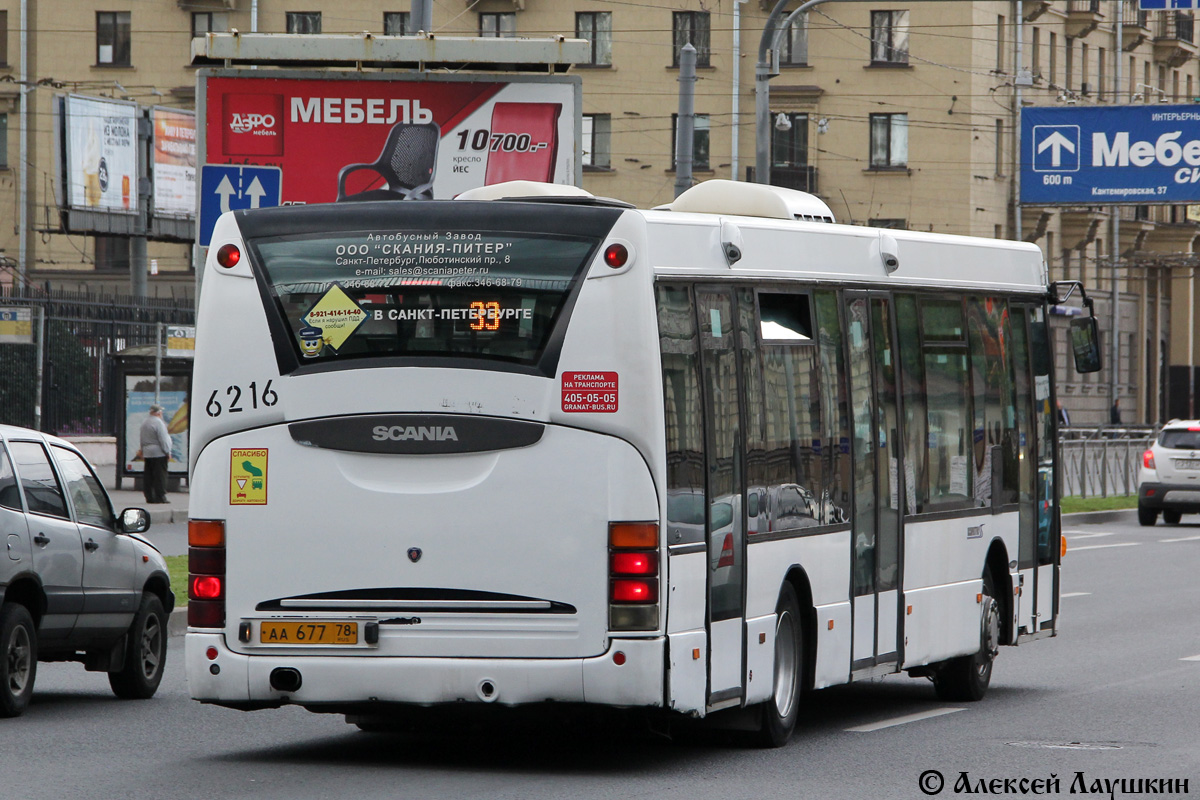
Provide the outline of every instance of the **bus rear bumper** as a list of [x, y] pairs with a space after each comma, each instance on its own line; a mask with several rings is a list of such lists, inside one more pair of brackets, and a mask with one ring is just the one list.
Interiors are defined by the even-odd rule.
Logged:
[[[396, 703], [426, 706], [448, 703], [492, 703], [513, 706], [545, 702], [582, 703], [621, 707], [661, 707], [663, 702], [665, 638], [613, 639], [605, 655], [579, 659], [494, 659], [326, 655], [244, 654], [229, 650], [221, 633], [189, 631], [186, 637], [185, 657], [190, 695], [198, 701], [246, 709], [275, 707], [289, 703], [315, 707], [359, 707], [375, 703]], [[272, 674], [278, 669], [298, 671], [300, 688], [285, 692], [273, 685]]]

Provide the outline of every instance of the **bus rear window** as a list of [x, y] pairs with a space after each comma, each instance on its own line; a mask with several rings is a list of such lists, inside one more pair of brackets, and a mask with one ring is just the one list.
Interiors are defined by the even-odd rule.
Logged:
[[536, 366], [565, 313], [598, 241], [591, 238], [474, 231], [362, 231], [303, 237], [279, 237], [252, 242], [254, 254], [298, 362], [303, 365], [362, 358], [467, 358], [496, 360]]

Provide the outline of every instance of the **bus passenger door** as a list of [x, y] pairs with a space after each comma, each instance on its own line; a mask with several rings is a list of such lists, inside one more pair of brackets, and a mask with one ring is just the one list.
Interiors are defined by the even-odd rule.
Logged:
[[706, 529], [708, 564], [708, 707], [731, 705], [742, 697], [745, 554], [744, 476], [737, 340], [733, 294], [725, 288], [698, 288], [696, 293], [701, 343], [705, 407], [705, 442], [708, 507]]
[[900, 540], [901, 456], [892, 306], [890, 297], [862, 292], [846, 292], [846, 326], [848, 343], [854, 489], [852, 534], [853, 642], [853, 669], [860, 669], [899, 660], [900, 578]]

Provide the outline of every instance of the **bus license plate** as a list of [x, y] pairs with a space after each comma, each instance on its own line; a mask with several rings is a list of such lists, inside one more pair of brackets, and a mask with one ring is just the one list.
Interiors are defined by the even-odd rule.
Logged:
[[286, 645], [357, 645], [359, 641], [359, 626], [358, 622], [340, 621], [307, 621], [303, 622], [289, 621], [265, 621], [260, 624], [259, 636], [260, 644], [269, 645], [277, 644]]

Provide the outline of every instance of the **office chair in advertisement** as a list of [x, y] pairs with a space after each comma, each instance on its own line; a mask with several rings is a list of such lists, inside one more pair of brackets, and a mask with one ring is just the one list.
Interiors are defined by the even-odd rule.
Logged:
[[[435, 123], [414, 124], [402, 122], [392, 126], [378, 159], [372, 163], [346, 165], [339, 171], [337, 200], [433, 200], [433, 184], [441, 128]], [[350, 174], [361, 170], [371, 170], [386, 181], [387, 188], [371, 189], [346, 195], [346, 179]]]

